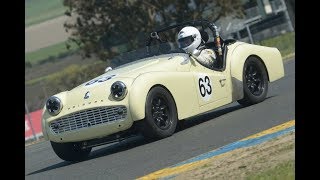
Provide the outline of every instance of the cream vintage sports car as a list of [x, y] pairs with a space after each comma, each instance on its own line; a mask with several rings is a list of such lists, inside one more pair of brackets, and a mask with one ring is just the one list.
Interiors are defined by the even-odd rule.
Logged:
[[[76, 161], [86, 158], [94, 146], [119, 141], [138, 133], [149, 138], [164, 138], [170, 136], [175, 132], [178, 122], [236, 101], [245, 106], [261, 102], [265, 99], [268, 89], [268, 84], [284, 76], [284, 69], [281, 54], [277, 48], [254, 45], [232, 39], [223, 40], [218, 33], [217, 28], [214, 24], [204, 20], [175, 24], [152, 32], [144, 48], [118, 56], [113, 62], [130, 62], [106, 72], [100, 76], [82, 84], [69, 91], [65, 91], [48, 98], [43, 111], [42, 122], [42, 128], [45, 139], [50, 141], [54, 152], [62, 159], [68, 161]], [[208, 48], [212, 48], [218, 55], [218, 63], [209, 68], [201, 65], [192, 54], [187, 54], [177, 47], [176, 39], [178, 31], [185, 26], [193, 26], [199, 29], [204, 45]]]

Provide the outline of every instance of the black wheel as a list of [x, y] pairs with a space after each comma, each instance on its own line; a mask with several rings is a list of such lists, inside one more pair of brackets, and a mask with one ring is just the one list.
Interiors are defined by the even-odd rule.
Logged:
[[79, 143], [58, 143], [51, 141], [50, 140], [53, 149], [55, 153], [56, 153], [58, 157], [66, 161], [78, 161], [83, 160], [88, 157], [89, 153], [90, 153], [92, 148], [81, 149]]
[[247, 106], [261, 102], [265, 99], [267, 94], [268, 88], [268, 79], [266, 70], [263, 64], [258, 58], [254, 57], [249, 57], [246, 61], [244, 65], [243, 76], [243, 87], [244, 95], [243, 99], [239, 100], [238, 99], [238, 103], [244, 106]]
[[146, 113], [145, 115], [145, 119], [140, 121], [140, 130], [145, 137], [150, 138], [164, 138], [172, 135], [175, 131], [177, 124], [178, 119], [177, 116], [177, 112], [174, 100], [171, 96], [168, 91], [161, 87], [155, 87], [150, 90], [147, 97], [145, 108]]

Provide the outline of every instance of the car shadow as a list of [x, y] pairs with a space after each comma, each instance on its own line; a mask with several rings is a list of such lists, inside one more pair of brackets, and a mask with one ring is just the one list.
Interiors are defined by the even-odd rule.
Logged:
[[176, 131], [177, 132], [187, 129], [200, 124], [206, 122], [210, 120], [214, 120], [214, 119], [219, 117], [225, 114], [235, 111], [239, 109], [244, 108], [244, 106], [243, 106], [239, 104], [233, 106], [217, 110], [215, 110], [208, 112], [205, 113], [188, 119], [180, 121], [178, 127]]
[[51, 170], [59, 168], [70, 165], [70, 164], [74, 164], [72, 162], [62, 161], [64, 162], [60, 162], [56, 164], [52, 165], [42, 169], [29, 173], [25, 176], [27, 176], [40, 173]]
[[93, 159], [109, 155], [130, 149], [136, 147], [152, 142], [152, 140], [146, 140], [143, 136], [139, 135], [135, 136], [127, 139], [120, 142], [114, 143], [111, 144], [106, 147], [100, 148], [91, 152], [89, 156], [89, 157], [84, 160], [73, 162], [63, 161], [58, 163], [39, 170], [29, 173], [25, 176], [36, 174], [55, 169], [60, 168], [71, 165], [71, 164], [75, 164], [79, 163]]
[[[240, 109], [249, 107], [254, 105], [247, 106], [243, 106], [237, 103], [233, 103], [235, 104], [227, 105], [225, 106], [231, 106], [229, 107], [221, 107], [215, 110], [210, 111], [185, 120], [179, 121], [178, 126], [176, 130], [176, 132], [183, 131], [181, 130], [187, 129], [200, 124], [206, 122], [210, 120], [213, 120], [223, 115]], [[272, 98], [276, 96], [277, 95], [273, 95], [271, 96], [267, 96], [264, 101], [265, 102]], [[260, 104], [258, 103], [259, 104], [254, 104], [256, 105]]]
[[[140, 135], [135, 136], [117, 143], [112, 144], [108, 146], [92, 151], [87, 159], [80, 161], [74, 162], [70, 162], [64, 161], [36, 171], [27, 174], [27, 176], [30, 175], [36, 174], [55, 169], [64, 167], [72, 164], [76, 164], [85, 161], [87, 161], [105, 156], [117, 153], [131, 149], [137, 147], [158, 141], [157, 139], [147, 139]], [[179, 124], [178, 128], [177, 128], [176, 132], [182, 131], [208, 121], [210, 120], [214, 120], [214, 119], [223, 115], [246, 107], [243, 106], [239, 104], [236, 104], [229, 107], [224, 108], [222, 107], [216, 110], [211, 111], [185, 120], [181, 121], [183, 125]], [[266, 100], [273, 97], [274, 96], [271, 96], [266, 98]]]

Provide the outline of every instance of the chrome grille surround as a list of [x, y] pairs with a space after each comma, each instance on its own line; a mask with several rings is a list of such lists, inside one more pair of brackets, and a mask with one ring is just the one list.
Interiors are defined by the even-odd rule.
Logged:
[[117, 121], [121, 120], [126, 118], [127, 112], [127, 108], [124, 106], [109, 106], [105, 107], [99, 107], [80, 111], [70, 114], [67, 115], [50, 122], [49, 126], [51, 130], [54, 134], [58, 134], [83, 128], [87, 128], [101, 124], [111, 123]]

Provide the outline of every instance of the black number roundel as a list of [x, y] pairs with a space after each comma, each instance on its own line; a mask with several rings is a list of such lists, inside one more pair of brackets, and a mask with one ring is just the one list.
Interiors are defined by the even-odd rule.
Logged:
[[199, 89], [201, 96], [204, 97], [207, 95], [211, 95], [212, 91], [212, 89], [209, 77], [207, 76], [203, 77], [205, 78], [201, 77], [200, 77], [198, 81]]

